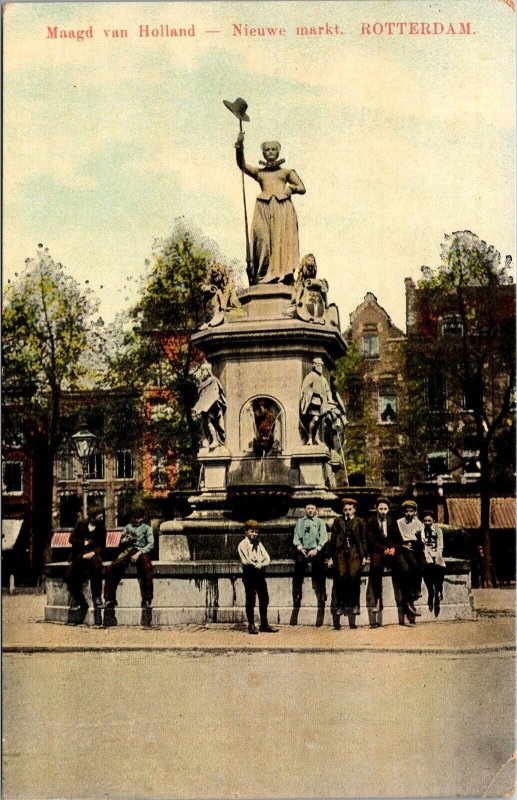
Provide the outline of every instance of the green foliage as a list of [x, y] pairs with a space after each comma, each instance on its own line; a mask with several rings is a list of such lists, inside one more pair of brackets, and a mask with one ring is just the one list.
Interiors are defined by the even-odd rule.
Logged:
[[103, 320], [93, 318], [98, 308], [90, 290], [81, 288], [60, 263], [54, 261], [47, 248], [40, 244], [35, 258], [27, 259], [25, 269], [14, 282], [8, 282], [5, 289], [2, 328], [4, 425], [8, 435], [22, 433], [24, 449], [30, 454], [35, 478], [32, 487], [32, 527], [38, 533], [32, 545], [30, 569], [35, 578], [40, 572], [50, 540], [52, 497], [53, 459], [67, 430], [61, 402], [65, 392], [82, 388], [92, 381], [99, 366], [103, 333]]
[[463, 450], [478, 450], [482, 465], [482, 482], [489, 483], [489, 461], [496, 456], [496, 445], [506, 437], [496, 436], [509, 414], [515, 379], [515, 293], [508, 272], [511, 260], [508, 256], [503, 266], [498, 251], [468, 230], [447, 235], [441, 250], [441, 264], [438, 269], [422, 268], [423, 277], [418, 286], [416, 305], [416, 327], [409, 333], [405, 355], [406, 396], [401, 406], [400, 422], [403, 426], [407, 443], [404, 456], [420, 470], [426, 451], [447, 450], [460, 458]]
[[26, 260], [26, 268], [16, 282], [8, 284], [4, 293], [4, 310], [2, 324], [4, 390], [38, 402], [49, 388], [59, 390], [77, 388], [87, 372], [85, 353], [94, 349], [98, 332], [102, 327], [102, 321], [94, 322], [93, 318], [98, 306], [90, 290], [83, 290], [75, 280], [67, 274], [63, 265], [54, 261], [47, 249], [39, 244], [36, 258]]
[[[182, 224], [178, 224], [169, 238], [155, 243], [153, 261], [148, 263], [148, 270], [140, 290], [140, 298], [130, 312], [131, 325], [119, 319], [111, 330], [113, 345], [107, 354], [108, 362], [107, 378], [111, 386], [133, 392], [139, 397], [144, 430], [153, 448], [172, 453], [179, 464], [177, 485], [196, 485], [198, 474], [196, 455], [199, 442], [198, 427], [192, 421], [191, 413], [197, 394], [190, 372], [193, 362], [199, 355], [192, 346], [191, 335], [203, 321], [203, 296], [202, 287], [206, 280], [207, 271], [217, 255], [215, 247], [195, 235]], [[124, 418], [119, 421], [124, 430]]]
[[437, 270], [426, 267], [423, 268], [423, 278], [419, 285], [421, 288], [457, 291], [466, 286], [487, 287], [504, 285], [512, 282], [508, 273], [512, 258], [507, 257], [504, 266], [501, 266], [501, 254], [492, 246], [488, 244], [471, 231], [465, 230], [446, 235], [441, 247], [441, 263]]
[[81, 388], [92, 376], [91, 364], [94, 354], [99, 354], [103, 335], [103, 320], [94, 319], [98, 304], [89, 289], [84, 290], [66, 271], [62, 264], [55, 262], [46, 248], [39, 244], [36, 258], [27, 259], [25, 269], [15, 282], [7, 284], [4, 294], [4, 310], [2, 322], [4, 402], [9, 405], [9, 418], [15, 418], [17, 426], [21, 420], [29, 436], [38, 434], [46, 443], [51, 454], [55, 452], [59, 444], [61, 434], [60, 417], [60, 404], [63, 391]]
[[154, 252], [154, 261], [149, 264], [150, 271], [146, 278], [141, 297], [131, 313], [141, 329], [151, 331], [164, 330], [185, 333], [194, 331], [202, 321], [203, 313], [203, 302], [202, 287], [209, 266], [214, 259], [214, 254], [183, 225], [177, 225], [172, 235], [166, 239], [155, 243]]
[[335, 366], [336, 386], [344, 401], [349, 422], [346, 431], [346, 441], [345, 454], [348, 473], [351, 480], [355, 475], [367, 477], [369, 463], [367, 439], [368, 430], [372, 423], [371, 401], [373, 388], [366, 365], [364, 355], [358, 343], [350, 340], [346, 354], [337, 361]]

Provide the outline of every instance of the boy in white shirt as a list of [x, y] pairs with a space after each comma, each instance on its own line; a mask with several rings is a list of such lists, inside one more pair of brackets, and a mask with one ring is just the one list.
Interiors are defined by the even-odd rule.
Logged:
[[255, 599], [258, 595], [260, 620], [260, 632], [275, 633], [279, 630], [269, 626], [267, 615], [269, 600], [265, 575], [265, 568], [270, 562], [270, 558], [264, 546], [259, 540], [259, 530], [258, 523], [254, 520], [248, 520], [245, 524], [246, 537], [238, 544], [238, 552], [243, 568], [242, 577], [245, 589], [246, 601], [246, 614], [248, 622], [248, 633], [253, 634], [259, 634], [254, 622]]

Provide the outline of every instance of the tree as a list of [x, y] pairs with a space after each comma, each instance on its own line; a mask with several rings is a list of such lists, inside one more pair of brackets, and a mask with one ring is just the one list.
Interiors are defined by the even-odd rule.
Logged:
[[408, 333], [406, 356], [406, 457], [422, 460], [421, 446], [443, 448], [454, 454], [460, 464], [468, 452], [475, 451], [480, 477], [480, 538], [484, 586], [491, 586], [495, 583], [491, 559], [490, 524], [490, 499], [493, 487], [491, 464], [502, 456], [497, 442], [506, 440], [504, 429], [513, 423], [515, 375], [515, 291], [509, 274], [510, 256], [502, 266], [500, 253], [468, 230], [446, 235], [441, 250], [441, 265], [436, 269], [422, 267], [423, 277], [415, 294], [414, 323]]
[[2, 322], [3, 379], [5, 420], [7, 427], [22, 428], [27, 448], [33, 461], [35, 475], [33, 505], [33, 529], [39, 533], [34, 542], [33, 576], [38, 577], [50, 542], [51, 526], [53, 461], [63, 437], [62, 402], [64, 391], [78, 388], [94, 378], [91, 365], [94, 361], [92, 355], [102, 337], [102, 320], [94, 318], [98, 305], [90, 289], [82, 289], [61, 264], [54, 261], [47, 248], [40, 244], [35, 258], [26, 259], [25, 271], [13, 282], [8, 282], [4, 294], [4, 310]]
[[198, 467], [196, 456], [199, 442], [199, 431], [191, 413], [197, 394], [191, 375], [192, 366], [203, 357], [194, 347], [190, 338], [203, 321], [204, 312], [202, 287], [206, 280], [208, 268], [217, 257], [217, 246], [212, 242], [205, 241], [182, 224], [177, 224], [170, 237], [155, 242], [153, 260], [147, 263], [148, 270], [141, 287], [141, 297], [130, 312], [131, 329], [119, 327], [118, 344], [110, 356], [108, 378], [111, 386], [133, 390], [139, 399], [141, 417], [145, 423], [144, 439], [178, 463], [177, 487], [197, 485]]
[[368, 435], [373, 425], [371, 405], [372, 397], [372, 383], [363, 354], [357, 342], [349, 339], [347, 353], [337, 361], [335, 366], [336, 384], [338, 390], [344, 400], [347, 412], [348, 424], [346, 431], [346, 438], [345, 457], [348, 476], [351, 485], [361, 485], [367, 481], [370, 465], [369, 458]]

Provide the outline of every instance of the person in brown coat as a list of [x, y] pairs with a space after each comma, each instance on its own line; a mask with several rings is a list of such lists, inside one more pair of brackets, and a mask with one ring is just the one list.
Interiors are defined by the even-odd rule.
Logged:
[[355, 515], [356, 507], [356, 501], [352, 498], [343, 498], [343, 515], [333, 522], [328, 548], [329, 563], [333, 568], [334, 575], [331, 602], [331, 610], [334, 628], [340, 629], [340, 614], [348, 615], [350, 629], [357, 628], [355, 618], [360, 612], [360, 596], [361, 574], [365, 551], [364, 543], [366, 526], [363, 519]]

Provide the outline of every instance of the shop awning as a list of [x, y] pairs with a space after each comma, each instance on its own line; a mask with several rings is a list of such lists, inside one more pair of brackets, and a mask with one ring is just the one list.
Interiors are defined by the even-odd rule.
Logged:
[[12, 550], [18, 538], [21, 528], [23, 524], [23, 520], [19, 519], [2, 519], [2, 551], [7, 550]]
[[[480, 497], [469, 497], [467, 498], [447, 498], [447, 506], [449, 518], [449, 527], [456, 528], [476, 529], [480, 527]], [[511, 497], [499, 497], [491, 499], [490, 518], [490, 527], [494, 529], [516, 529], [516, 500]]]
[[[51, 546], [54, 548], [70, 547], [69, 538], [72, 531], [68, 530], [66, 531], [58, 531], [53, 534], [51, 542]], [[106, 547], [109, 548], [118, 547], [122, 533], [122, 530], [107, 530]]]

